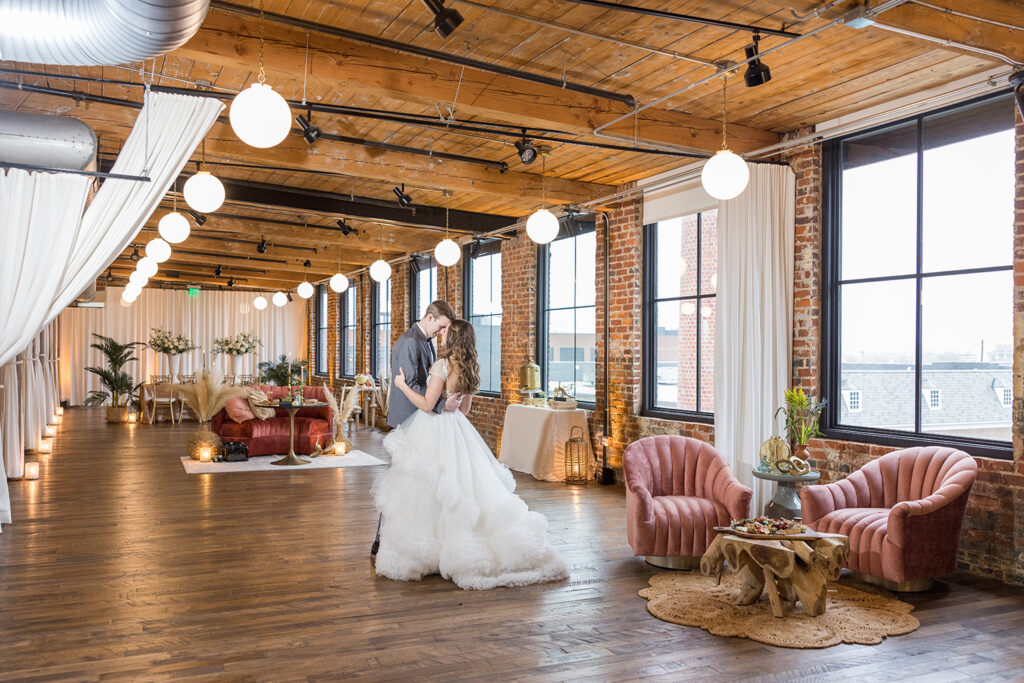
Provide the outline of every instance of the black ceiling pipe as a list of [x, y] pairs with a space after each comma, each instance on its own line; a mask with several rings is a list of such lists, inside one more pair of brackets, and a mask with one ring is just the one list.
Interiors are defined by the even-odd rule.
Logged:
[[[562, 89], [574, 91], [622, 103], [631, 108], [635, 106], [634, 97], [555, 78], [541, 75], [430, 49], [331, 26], [320, 24], [270, 12], [263, 12], [264, 20], [287, 25], [309, 31], [313, 31], [433, 59], [510, 77], [544, 84]], [[255, 18], [260, 16], [260, 9], [235, 5], [217, 0], [212, 0], [209, 7]]]

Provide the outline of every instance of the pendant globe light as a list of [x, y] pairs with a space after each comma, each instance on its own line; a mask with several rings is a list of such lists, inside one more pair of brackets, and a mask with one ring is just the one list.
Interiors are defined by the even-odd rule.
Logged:
[[177, 195], [175, 186], [175, 191], [172, 195], [173, 207], [172, 212], [165, 215], [160, 219], [158, 226], [158, 231], [162, 239], [171, 244], [176, 244], [186, 240], [190, 233], [190, 225], [187, 218], [182, 214], [177, 211], [176, 203]]
[[722, 149], [706, 162], [702, 170], [701, 179], [704, 189], [713, 197], [720, 200], [727, 200], [738, 196], [747, 186], [749, 179], [749, 168], [743, 159], [728, 149], [726, 139], [726, 76], [722, 75], [723, 95], [722, 126]]
[[229, 116], [231, 127], [240, 140], [250, 146], [258, 148], [267, 148], [275, 146], [285, 139], [291, 128], [291, 116], [287, 101], [270, 86], [265, 84], [266, 79], [263, 65], [264, 37], [264, 25], [263, 6], [261, 0], [259, 20], [259, 67], [257, 81], [234, 97], [230, 107]]
[[370, 277], [375, 281], [379, 283], [383, 282], [390, 278], [392, 273], [392, 269], [390, 264], [383, 260], [383, 224], [378, 224], [380, 228], [381, 242], [379, 255], [379, 259], [371, 264], [369, 271]]
[[141, 288], [148, 284], [148, 277], [144, 275], [138, 271], [134, 271], [129, 277], [129, 283], [137, 286]]
[[141, 293], [142, 289], [140, 285], [129, 283], [125, 288], [122, 295], [126, 295], [132, 299], [137, 298], [140, 293]]
[[136, 270], [148, 278], [152, 278], [158, 271], [158, 266], [157, 262], [147, 255], [139, 260], [136, 265]]
[[281, 291], [277, 291], [272, 297], [272, 301], [275, 306], [280, 308], [287, 304], [287, 295]]
[[450, 200], [452, 193], [447, 190], [442, 190], [443, 195], [446, 199], [446, 210], [445, 239], [438, 243], [434, 251], [435, 260], [442, 266], [449, 267], [458, 262], [461, 256], [461, 250], [456, 242], [449, 238], [449, 220]]
[[309, 299], [313, 295], [315, 290], [313, 285], [309, 281], [304, 281], [297, 286], [297, 292], [301, 298], [305, 299]]
[[151, 258], [157, 263], [162, 263], [167, 261], [171, 255], [171, 249], [170, 244], [158, 237], [151, 240], [146, 244], [145, 251], [146, 256]]
[[267, 299], [261, 295], [255, 298], [253, 302], [253, 307], [261, 311], [266, 309], [268, 305]]
[[218, 210], [222, 205], [225, 199], [225, 189], [221, 181], [206, 170], [205, 151], [205, 138], [202, 144], [202, 161], [196, 174], [190, 177], [183, 186], [184, 199], [190, 207], [198, 213], [207, 214]]
[[347, 276], [339, 272], [332, 276], [329, 281], [329, 286], [335, 293], [342, 293], [346, 291], [349, 285], [349, 280]]
[[542, 159], [542, 172], [541, 176], [542, 186], [542, 207], [536, 211], [528, 218], [526, 226], [527, 234], [536, 244], [547, 244], [554, 240], [558, 233], [559, 229], [558, 219], [546, 207], [546, 196], [545, 183], [546, 159], [550, 151], [544, 148], [540, 148]]

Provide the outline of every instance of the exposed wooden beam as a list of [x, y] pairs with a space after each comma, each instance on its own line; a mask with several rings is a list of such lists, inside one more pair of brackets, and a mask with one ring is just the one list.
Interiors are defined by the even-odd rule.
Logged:
[[[309, 34], [308, 72], [317, 89], [353, 91], [428, 105], [457, 101], [459, 110], [514, 124], [556, 128], [582, 134], [632, 111], [624, 104], [543, 84], [525, 82], [412, 55], [397, 57], [394, 51], [313, 32]], [[171, 54], [249, 72], [255, 69], [259, 53], [259, 28], [256, 20], [214, 10], [209, 13], [201, 30], [185, 45]], [[642, 138], [709, 151], [718, 150], [721, 134], [719, 121], [654, 107], [640, 113], [636, 125]], [[294, 78], [306, 69], [306, 33], [300, 29], [270, 24], [265, 33], [265, 69], [280, 77]], [[730, 146], [742, 153], [776, 143], [780, 139], [776, 133], [738, 125], [729, 126]], [[635, 122], [631, 119], [611, 127], [608, 131], [633, 136]]]
[[1018, 27], [1013, 28], [949, 13], [942, 10], [910, 3], [904, 4], [881, 13], [873, 19], [877, 24], [929, 37], [940, 42], [950, 41], [955, 44], [983, 50], [999, 55], [1019, 65], [1024, 63], [1024, 5], [994, 0], [975, 0], [971, 3], [928, 0], [930, 4], [935, 4], [961, 13], [990, 19]]

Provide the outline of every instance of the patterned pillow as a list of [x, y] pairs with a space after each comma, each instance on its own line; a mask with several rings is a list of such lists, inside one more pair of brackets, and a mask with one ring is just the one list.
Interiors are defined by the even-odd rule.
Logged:
[[256, 404], [265, 403], [269, 400], [267, 396], [263, 391], [256, 389], [251, 389], [247, 395], [248, 404], [255, 417], [261, 420], [265, 420], [275, 416], [275, 412], [273, 408], [261, 407]]

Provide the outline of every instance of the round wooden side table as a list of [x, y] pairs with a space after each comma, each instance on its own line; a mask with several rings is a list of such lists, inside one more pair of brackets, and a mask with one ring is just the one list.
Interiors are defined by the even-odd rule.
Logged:
[[812, 483], [820, 480], [820, 472], [813, 471], [800, 475], [794, 475], [775, 472], [766, 472], [753, 468], [752, 472], [753, 476], [760, 479], [777, 482], [776, 490], [772, 500], [765, 506], [764, 515], [768, 517], [791, 519], [797, 520], [801, 519], [801, 505], [799, 495], [795, 484], [800, 483]]

